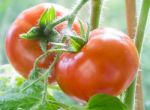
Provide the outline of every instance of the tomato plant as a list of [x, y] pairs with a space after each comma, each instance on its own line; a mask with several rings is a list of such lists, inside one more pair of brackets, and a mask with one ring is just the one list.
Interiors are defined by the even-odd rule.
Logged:
[[120, 94], [130, 85], [134, 78], [138, 68], [138, 62], [139, 64], [137, 51], [135, 46], [129, 37], [121, 32], [114, 29], [106, 28], [101, 28], [103, 29], [98, 29], [94, 30], [90, 33], [90, 37], [88, 41], [78, 53], [64, 53], [62, 54], [58, 63], [56, 66], [56, 78], [58, 83], [64, 92], [71, 96], [82, 99], [87, 100], [92, 96], [99, 93], [103, 94], [107, 94], [116, 96]]
[[[67, 9], [59, 5], [47, 3], [43, 3], [35, 6], [24, 11], [19, 15], [10, 28], [7, 35], [6, 40], [6, 51], [8, 58], [10, 62], [18, 72], [19, 73], [25, 77], [27, 78], [29, 74], [33, 67], [34, 62], [36, 59], [38, 57], [44, 53], [40, 47], [40, 43], [39, 40], [31, 40], [21, 39], [20, 36], [21, 34], [26, 33], [30, 29], [35, 26], [38, 25], [38, 22], [41, 16], [46, 10], [52, 6], [56, 9], [56, 14], [57, 18], [61, 18], [63, 16], [67, 14]], [[55, 56], [55, 54], [52, 54], [45, 58], [41, 61], [39, 62], [38, 66], [42, 68], [47, 68], [52, 62]], [[66, 23], [61, 23], [55, 27], [58, 32], [60, 33], [65, 30], [63, 29], [66, 27]], [[78, 34], [79, 31], [79, 25], [76, 23], [74, 23], [73, 28]], [[51, 47], [50, 43], [47, 47], [48, 48], [50, 49]], [[54, 78], [49, 79], [52, 80], [54, 80]]]
[[[15, 81], [15, 86], [7, 85], [3, 79], [2, 89], [0, 97], [0, 109], [30, 109], [57, 110], [61, 109], [66, 110], [127, 110], [132, 110], [134, 104], [135, 80], [139, 64], [139, 55], [141, 48], [144, 31], [146, 22], [142, 22], [143, 18], [147, 19], [149, 5], [147, 5], [146, 0], [143, 1], [142, 12], [147, 14], [142, 14], [137, 29], [137, 33], [136, 46], [134, 43], [126, 34], [112, 28], [98, 28], [102, 0], [92, 0], [92, 9], [91, 24], [87, 23], [87, 28], [81, 20], [76, 24], [76, 16], [80, 10], [89, 0], [81, 0], [69, 14], [66, 9], [58, 5], [46, 3], [38, 5], [26, 10], [20, 14], [10, 28], [6, 38], [6, 52], [11, 63], [18, 72], [27, 78], [30, 75], [29, 79], [25, 80], [21, 78]], [[86, 101], [83, 103], [79, 101], [73, 100], [62, 93], [62, 91], [71, 97], [79, 99]], [[52, 81], [56, 79], [58, 84], [48, 86], [48, 80]], [[69, 103], [67, 103], [63, 100], [67, 99]], [[120, 94], [124, 93], [123, 96]], [[61, 98], [62, 100], [57, 100]], [[5, 89], [10, 88], [9, 90]]]

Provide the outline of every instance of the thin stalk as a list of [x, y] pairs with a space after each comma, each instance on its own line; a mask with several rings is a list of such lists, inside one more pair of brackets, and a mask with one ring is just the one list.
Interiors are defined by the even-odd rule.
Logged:
[[[51, 49], [49, 50], [45, 53], [41, 55], [41, 56], [37, 58], [37, 61], [36, 59], [34, 66], [35, 64], [35, 67], [38, 65], [39, 61], [46, 57], [48, 55], [54, 52], [68, 52], [68, 50], [64, 49]], [[51, 66], [53, 66], [56, 61], [58, 58], [58, 56], [56, 56], [55, 60], [53, 62], [50, 66], [49, 68], [46, 73], [41, 76], [33, 82], [25, 87], [26, 88], [24, 88], [20, 91], [24, 91], [29, 88], [34, 84], [38, 82], [44, 78], [48, 76], [46, 75], [51, 73], [48, 71], [50, 71], [52, 67]], [[34, 74], [33, 72], [32, 74]], [[32, 76], [32, 75], [31, 74], [31, 76]], [[30, 77], [30, 79], [31, 79], [31, 78]]]
[[129, 110], [134, 110], [135, 98], [135, 92], [136, 82], [136, 78], [129, 87], [126, 92], [125, 96], [124, 103], [128, 106]]
[[[50, 54], [54, 52], [59, 52], [63, 51], [64, 52], [69, 51], [66, 49], [51, 49], [49, 50], [40, 56], [35, 60], [33, 70], [37, 70], [38, 65], [41, 60]], [[30, 79], [32, 79], [34, 75], [35, 77], [36, 75], [35, 76], [36, 72], [33, 72], [32, 74], [31, 72]]]
[[65, 21], [69, 21], [69, 23], [71, 26], [76, 16], [79, 11], [83, 6], [84, 4], [88, 2], [88, 0], [82, 0], [78, 3], [80, 4], [77, 4], [77, 5], [70, 14], [65, 16], [60, 19], [57, 20], [51, 24], [48, 24], [45, 29], [45, 33], [46, 35], [49, 34], [51, 29], [55, 26]]
[[[59, 58], [62, 53], [62, 52], [67, 51], [69, 50], [63, 49], [57, 49], [57, 52], [59, 53], [57, 53], [55, 58], [53, 62], [49, 67], [45, 73], [44, 82], [44, 89], [42, 99], [42, 103], [46, 102], [47, 89], [48, 83], [48, 77], [52, 72], [54, 68], [55, 65], [59, 59]], [[66, 39], [67, 38], [62, 38], [61, 43], [64, 43]], [[61, 48], [61, 46], [57, 47], [60, 48]]]
[[45, 73], [44, 82], [44, 90], [42, 99], [42, 103], [44, 103], [46, 98], [47, 92], [48, 78], [48, 77], [51, 73], [54, 67], [58, 60], [60, 56], [60, 53], [58, 53], [55, 58], [53, 62], [49, 67]]
[[143, 0], [141, 12], [139, 20], [139, 22], [136, 34], [136, 41], [135, 39], [136, 46], [138, 50], [139, 55], [140, 55], [143, 41], [144, 35], [145, 30], [148, 17], [149, 10], [150, 6], [150, 0]]
[[69, 19], [69, 15], [67, 15], [63, 17], [59, 19], [58, 19], [54, 22], [50, 24], [49, 23], [45, 30], [45, 32], [52, 29], [53, 27], [63, 22], [68, 20]]
[[[139, 58], [140, 57], [142, 45], [144, 36], [145, 29], [148, 17], [148, 15], [150, 4], [150, 0], [143, 0], [141, 11], [139, 20], [136, 32], [136, 41], [135, 39], [136, 46], [139, 54]], [[124, 100], [129, 109], [130, 110], [134, 110], [135, 93], [136, 81], [137, 77], [132, 83], [129, 88], [128, 88], [126, 93], [125, 100]]]
[[72, 15], [76, 16], [76, 15], [81, 8], [82, 8], [84, 4], [88, 2], [90, 0], [81, 0], [78, 5], [74, 8], [71, 14]]
[[70, 25], [70, 28], [76, 16], [79, 11], [83, 6], [86, 2], [87, 3], [88, 0], [81, 0], [78, 5], [74, 8], [70, 15], [68, 24]]
[[136, 87], [135, 100], [135, 110], [144, 110], [144, 101], [143, 96], [142, 83], [142, 74], [140, 70], [138, 73]]
[[136, 0], [125, 0], [126, 2], [126, 13], [127, 23], [128, 35], [131, 36], [129, 37], [133, 39], [135, 36], [135, 30], [136, 32], [135, 27], [137, 26], [136, 11]]
[[[136, 32], [135, 28], [137, 24], [135, 23], [137, 23], [136, 14], [136, 1], [134, 0], [126, 0], [126, 13], [127, 23], [128, 35], [131, 36], [129, 37], [133, 39], [135, 36], [135, 30]], [[129, 106], [132, 106], [132, 103], [130, 103], [130, 100], [133, 100], [134, 102], [134, 98], [135, 98], [133, 93], [135, 88], [131, 88], [133, 89], [128, 89], [128, 92], [126, 94], [127, 98], [125, 97], [124, 103], [130, 108], [132, 108]]]
[[98, 27], [99, 25], [100, 18], [100, 14], [102, 7], [102, 0], [92, 0], [91, 3], [91, 22], [90, 20], [91, 24], [90, 22], [91, 26], [91, 30], [92, 30]]

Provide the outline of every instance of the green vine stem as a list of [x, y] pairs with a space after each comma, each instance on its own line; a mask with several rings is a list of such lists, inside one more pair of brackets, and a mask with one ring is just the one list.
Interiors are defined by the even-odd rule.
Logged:
[[60, 19], [57, 20], [51, 24], [49, 24], [46, 26], [45, 33], [46, 35], [49, 34], [51, 29], [55, 26], [65, 21], [68, 21], [69, 28], [71, 26], [76, 16], [79, 11], [83, 6], [84, 4], [88, 2], [88, 0], [82, 0], [78, 3], [80, 4], [77, 4], [77, 5], [70, 14], [65, 16]]
[[136, 45], [136, 46], [138, 50], [138, 52], [140, 55], [142, 46], [144, 35], [145, 30], [148, 17], [149, 10], [150, 6], [150, 0], [143, 0], [142, 8], [140, 17], [138, 26], [136, 34], [136, 43], [135, 41]]
[[[139, 58], [140, 56], [141, 51], [144, 35], [145, 29], [148, 17], [149, 8], [150, 6], [150, 0], [143, 0], [141, 11], [139, 20], [136, 32], [136, 36], [135, 39], [136, 37], [135, 43], [139, 54]], [[124, 103], [128, 106], [129, 110], [134, 110], [135, 93], [136, 84], [136, 81], [137, 77], [132, 83], [128, 89], [127, 89], [124, 102], [126, 102]]]
[[92, 30], [98, 27], [99, 25], [100, 18], [100, 14], [102, 7], [102, 0], [92, 0], [91, 3], [91, 22], [90, 20], [91, 30]]
[[[38, 57], [34, 64], [36, 68], [38, 64], [40, 60], [41, 60], [47, 56], [48, 55], [54, 52], [68, 52], [68, 50], [64, 49], [51, 49], [49, 50], [45, 53]], [[46, 76], [47, 76], [47, 72], [33, 82], [21, 90], [24, 91], [30, 87], [34, 84], [41, 80], [42, 79]], [[54, 60], [52, 64], [51, 64], [49, 68], [47, 71], [51, 71], [49, 69], [52, 68], [51, 66], [52, 65], [53, 66], [54, 64], [53, 63], [57, 62]], [[30, 76], [30, 79], [32, 79], [32, 77], [31, 76], [36, 76], [34, 75], [36, 73], [32, 73], [33, 75]], [[56, 57], [57, 59], [57, 56]]]
[[33, 69], [34, 73], [33, 71], [30, 75], [30, 79], [35, 79], [36, 77], [37, 76], [38, 76], [36, 72], [34, 71], [37, 71], [38, 64], [40, 61], [41, 60], [50, 54], [55, 52], [59, 52], [63, 51], [64, 52], [69, 51], [66, 49], [51, 49], [49, 50], [37, 58], [34, 63]]
[[48, 78], [49, 74], [50, 75], [52, 71], [60, 56], [60, 51], [56, 56], [53, 62], [49, 67], [45, 73], [44, 78], [44, 88], [42, 100], [42, 103], [44, 103], [46, 99], [47, 92]]
[[[61, 55], [61, 53], [65, 51], [66, 52], [70, 51], [66, 49], [59, 49], [62, 47], [60, 46], [56, 49], [51, 49], [47, 51], [36, 59], [33, 67], [33, 70], [30, 75], [30, 79], [36, 79], [35, 81], [26, 87], [25, 88], [24, 87], [22, 91], [26, 90], [28, 88], [34, 84], [35, 83], [41, 80], [42, 79], [44, 79], [44, 88], [43, 92], [42, 101], [40, 102], [45, 103], [46, 99], [47, 92], [48, 78], [48, 77], [51, 73], [54, 67], [58, 60], [60, 55]], [[48, 35], [49, 35], [51, 31], [54, 27], [55, 26], [58, 24], [59, 24], [64, 21], [68, 21], [68, 25], [70, 29], [71, 28], [76, 16], [78, 12], [88, 0], [81, 0], [79, 3], [73, 10], [70, 14], [63, 17], [64, 18], [59, 19], [52, 23], [47, 25], [44, 31], [45, 34]], [[42, 76], [39, 77], [38, 63], [41, 61], [39, 60], [41, 60], [47, 56], [51, 53], [52, 53], [55, 52], [57, 53], [55, 58], [53, 62]], [[56, 43], [54, 42], [54, 44], [58, 44]]]

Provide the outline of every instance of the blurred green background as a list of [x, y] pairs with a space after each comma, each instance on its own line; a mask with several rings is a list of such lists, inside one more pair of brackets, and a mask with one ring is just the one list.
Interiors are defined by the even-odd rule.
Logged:
[[[79, 0], [0, 0], [0, 65], [7, 64], [8, 62], [5, 53], [4, 42], [5, 44], [5, 37], [8, 29], [11, 24], [15, 19], [18, 14], [23, 10], [32, 6], [36, 4], [38, 4], [42, 2], [51, 2], [60, 4], [67, 8], [71, 9], [76, 3]], [[126, 25], [125, 5], [125, 1], [123, 0], [105, 0], [102, 13], [100, 26], [105, 27], [111, 27], [116, 28], [125, 32], [126, 33], [127, 32]], [[142, 69], [143, 85], [144, 94], [145, 106], [146, 110], [150, 110], [150, 50], [150, 19], [149, 19], [147, 24], [148, 24], [146, 28], [145, 36], [142, 53], [141, 62]], [[89, 21], [89, 17], [90, 13], [89, 7], [90, 3], [89, 3], [82, 9], [79, 15], [81, 19], [86, 20], [84, 21]], [[141, 4], [141, 0], [137, 0], [137, 16], [139, 15]]]

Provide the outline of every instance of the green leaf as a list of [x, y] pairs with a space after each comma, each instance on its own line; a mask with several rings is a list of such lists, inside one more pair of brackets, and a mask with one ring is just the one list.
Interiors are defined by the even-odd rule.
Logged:
[[30, 40], [35, 40], [39, 39], [42, 35], [42, 32], [40, 28], [38, 27], [34, 27], [32, 28], [26, 33], [20, 35], [20, 38]]
[[45, 28], [47, 24], [52, 23], [56, 18], [56, 11], [54, 7], [52, 5], [52, 7], [46, 10], [41, 17], [39, 23], [40, 27]]
[[72, 99], [72, 98], [63, 93], [59, 86], [57, 84], [55, 85], [49, 85], [48, 89], [48, 93], [50, 94], [54, 97], [57, 102], [62, 103], [69, 106], [76, 106], [80, 105], [80, 102], [77, 101]]
[[0, 108], [3, 110], [17, 110], [18, 108], [27, 109], [28, 109], [34, 105], [39, 101], [41, 100], [42, 94], [41, 94], [43, 90], [43, 86], [41, 85], [44, 85], [40, 82], [33, 85], [29, 88], [22, 92], [21, 91], [22, 87], [23, 88], [32, 82], [34, 81], [26, 81], [23, 85], [18, 88], [12, 88], [11, 90], [7, 91], [2, 95], [0, 97]]
[[87, 110], [128, 110], [126, 105], [124, 104], [116, 97], [102, 94], [97, 94], [99, 95], [94, 96], [90, 99], [88, 103]]

